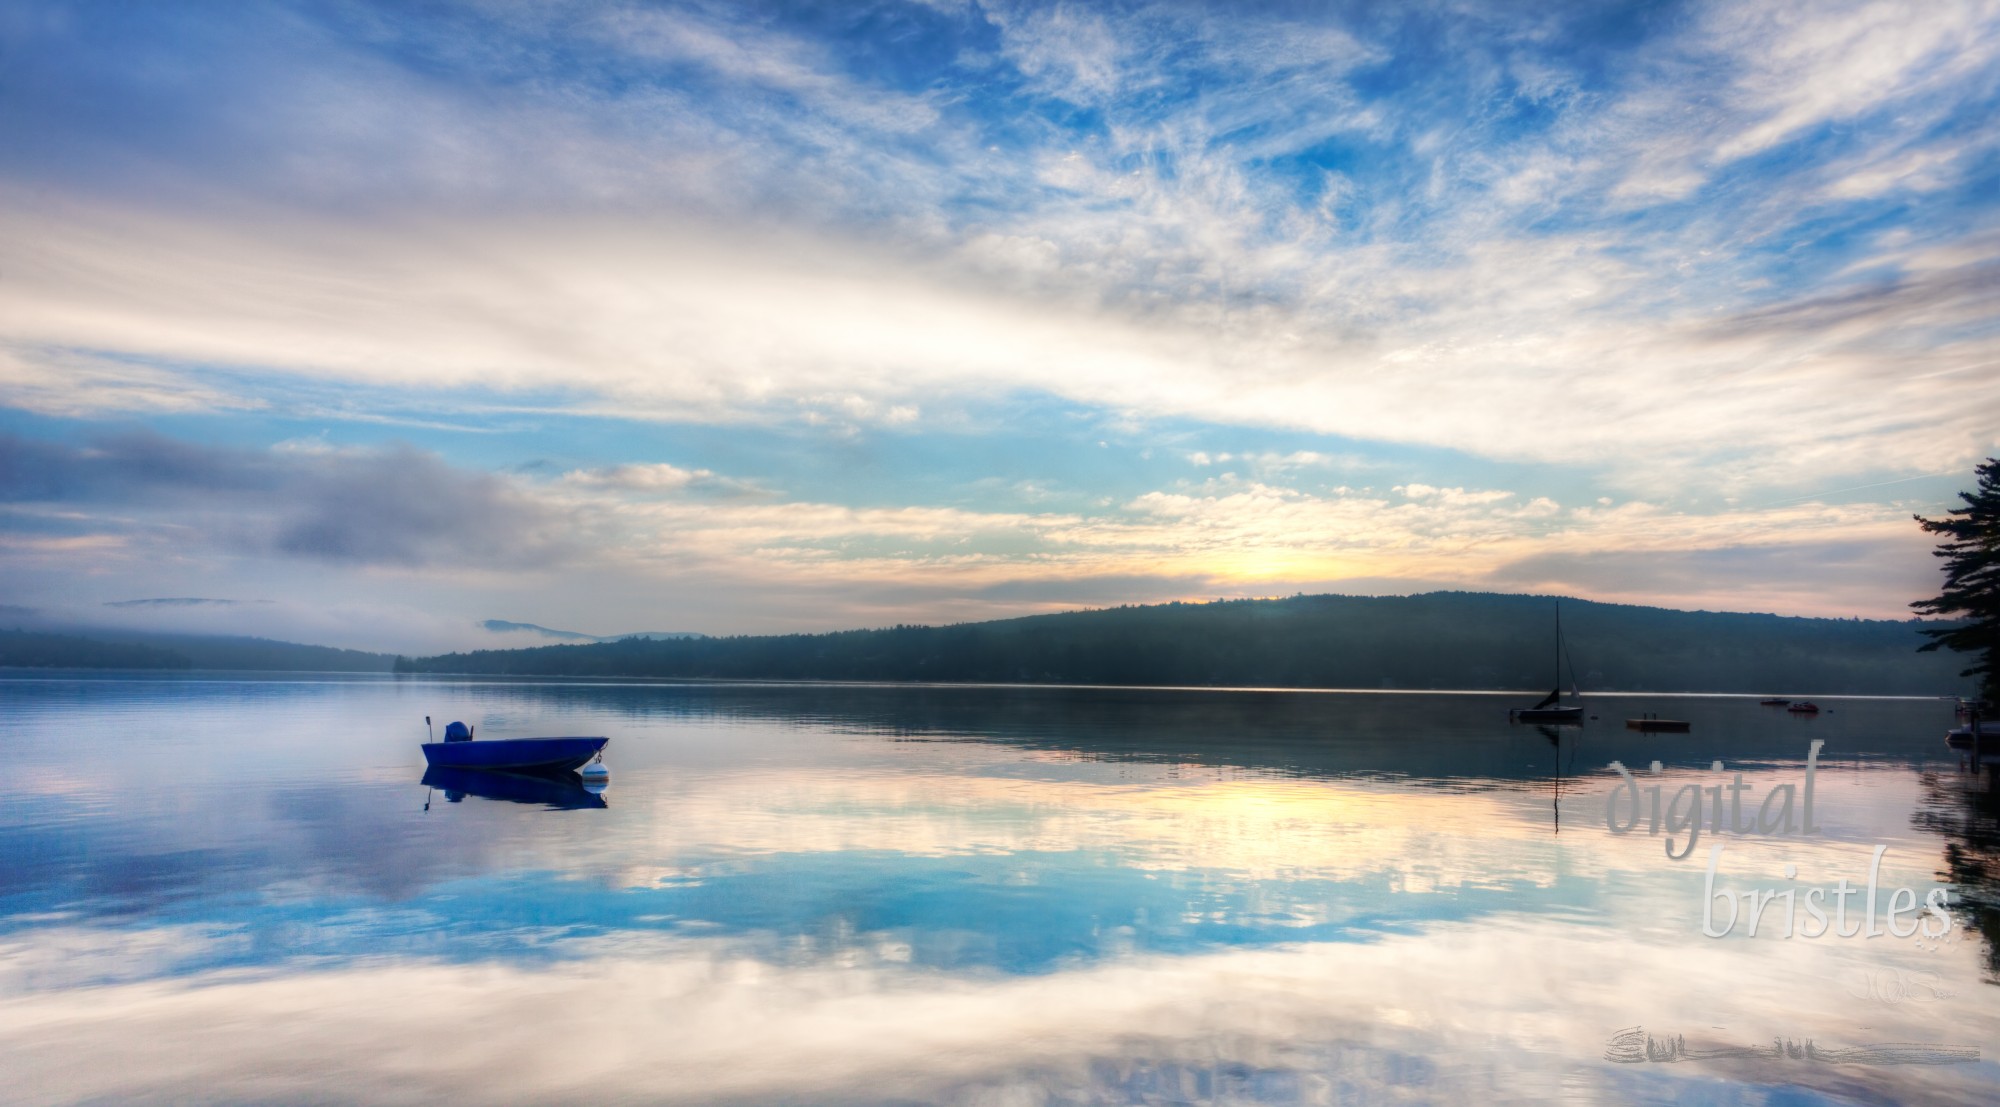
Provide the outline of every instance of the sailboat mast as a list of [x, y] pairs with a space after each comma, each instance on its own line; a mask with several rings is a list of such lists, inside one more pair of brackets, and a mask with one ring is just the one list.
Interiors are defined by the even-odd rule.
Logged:
[[1554, 686], [1559, 692], [1561, 680], [1562, 642], [1560, 619], [1560, 602], [1558, 598], [1555, 602], [1556, 614], [1556, 624]]

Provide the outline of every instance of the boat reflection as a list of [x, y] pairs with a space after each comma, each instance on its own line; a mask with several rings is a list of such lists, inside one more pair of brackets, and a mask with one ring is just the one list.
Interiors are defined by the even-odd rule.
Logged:
[[1569, 748], [1565, 750], [1562, 739], [1563, 735], [1556, 726], [1575, 726], [1580, 728], [1581, 724], [1545, 724], [1536, 724], [1536, 729], [1554, 748], [1555, 769], [1552, 802], [1552, 820], [1554, 833], [1560, 834], [1560, 805], [1563, 793], [1565, 770], [1563, 758], [1566, 751], [1573, 763], [1577, 747], [1580, 743], [1580, 731], [1571, 741]]
[[458, 803], [468, 795], [485, 799], [543, 806], [557, 810], [605, 808], [607, 803], [600, 790], [592, 791], [576, 773], [534, 775], [435, 766], [427, 769], [420, 783], [443, 791], [447, 802]]

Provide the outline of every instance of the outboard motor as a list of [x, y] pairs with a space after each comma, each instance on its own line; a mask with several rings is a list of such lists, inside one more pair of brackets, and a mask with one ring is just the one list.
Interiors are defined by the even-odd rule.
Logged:
[[464, 723], [460, 721], [453, 721], [446, 726], [444, 741], [448, 742], [471, 741], [472, 737], [471, 729]]

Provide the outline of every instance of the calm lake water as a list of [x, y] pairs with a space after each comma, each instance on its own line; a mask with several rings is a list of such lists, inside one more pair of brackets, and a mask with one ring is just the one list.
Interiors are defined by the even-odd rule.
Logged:
[[[1594, 697], [1587, 726], [1546, 730], [1506, 722], [1521, 697], [1000, 688], [594, 684], [212, 674], [156, 679], [14, 673], [0, 685], [0, 1099], [17, 1102], [1322, 1103], [1990, 1103], [2000, 1097], [1999, 802], [1941, 741], [1952, 714], [1943, 702], [1822, 699], [1830, 713], [1800, 719], [1741, 698]], [[610, 787], [488, 783], [485, 796], [424, 785], [423, 716], [476, 723], [480, 737], [609, 734]], [[1669, 859], [1665, 833], [1609, 831], [1617, 759], [1665, 797], [1745, 780], [1684, 860]], [[1910, 887], [1914, 935], [1806, 937], [1805, 890], [1866, 883], [1879, 845], [1879, 917]], [[1816, 834], [1736, 835], [1726, 825], [1787, 783], [1801, 801], [1811, 740], [1826, 742], [1813, 776]], [[1795, 892], [1718, 939], [1701, 934], [1712, 842], [1720, 893]], [[1636, 734], [1622, 721], [1647, 710], [1693, 721], [1691, 734]], [[1921, 905], [1939, 887], [1951, 897], [1939, 915]]]

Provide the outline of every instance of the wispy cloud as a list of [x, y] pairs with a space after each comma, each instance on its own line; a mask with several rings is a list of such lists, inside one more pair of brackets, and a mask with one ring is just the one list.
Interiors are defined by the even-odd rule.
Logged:
[[[1601, 302], [1637, 279], [1550, 243], [1490, 246], [1449, 272], [1380, 273], [1386, 287], [1360, 291], [1383, 309], [1396, 296], [1437, 304], [1358, 339], [1300, 310], [1210, 304], [1090, 311], [981, 288], [978, 281], [867, 248], [814, 239], [720, 242], [684, 233], [587, 224], [563, 227], [434, 223], [418, 234], [359, 233], [330, 224], [211, 227], [102, 214], [83, 222], [10, 217], [9, 238], [41, 255], [11, 268], [0, 323], [17, 342], [44, 349], [94, 342], [187, 364], [215, 363], [392, 387], [417, 378], [430, 388], [495, 388], [567, 395], [570, 409], [626, 418], [756, 420], [825, 412], [840, 420], [893, 423], [948, 400], [1032, 390], [1143, 417], [1185, 417], [1444, 447], [1495, 457], [1592, 465], [1655, 494], [1666, 482], [1742, 485], [1903, 465], [1930, 470], [1962, 462], [1992, 441], [1977, 412], [2000, 401], [1986, 335], [1984, 259], [1944, 271], [1866, 280], [1745, 309], [1664, 319], [1606, 318]], [[131, 406], [199, 405], [201, 386], [174, 394], [162, 376]], [[1554, 327], [1535, 322], [1569, 302], [1600, 304]], [[1485, 303], [1444, 304], [1447, 288], [1464, 285]], [[108, 225], [124, 232], [113, 251], [90, 228]], [[1544, 432], [1553, 412], [1562, 412], [1563, 434]]]
[[127, 600], [106, 602], [103, 606], [115, 608], [156, 607], [232, 606], [244, 602], [239, 600], [196, 597], [164, 597]]
[[769, 494], [752, 483], [718, 475], [708, 469], [689, 469], [661, 462], [642, 464], [623, 464], [593, 469], [571, 471], [562, 475], [563, 484], [583, 489], [608, 490], [638, 495], [692, 492], [726, 495], [765, 495]]
[[[0, 381], [7, 389], [8, 406], [49, 415], [72, 417], [251, 410], [267, 407], [267, 402], [151, 360], [98, 355], [62, 348], [0, 348]], [[157, 353], [141, 356], [157, 359]]]

